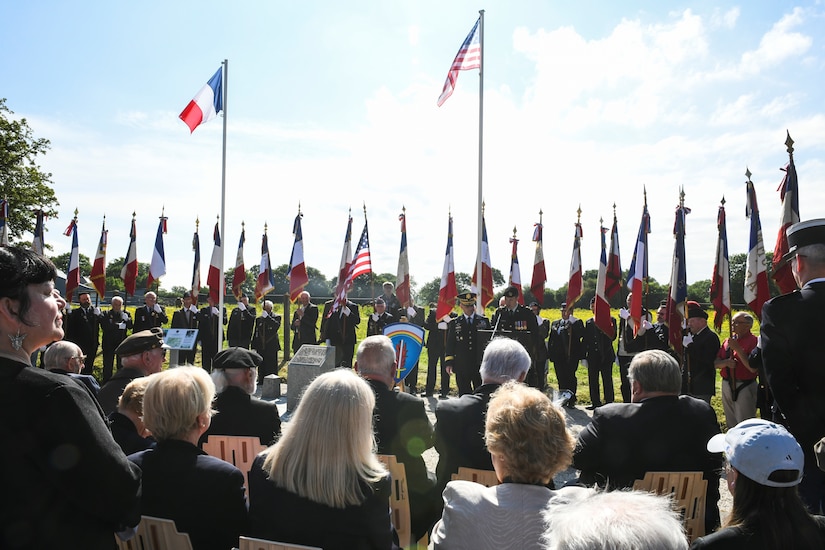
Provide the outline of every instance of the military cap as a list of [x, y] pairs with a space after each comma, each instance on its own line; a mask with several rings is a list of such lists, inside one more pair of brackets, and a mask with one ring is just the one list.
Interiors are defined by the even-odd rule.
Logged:
[[254, 368], [261, 366], [263, 359], [257, 352], [247, 349], [239, 347], [231, 347], [217, 353], [213, 359], [212, 365], [214, 369], [231, 369]]
[[707, 313], [698, 302], [692, 301], [687, 301], [688, 314], [688, 318], [699, 318], [708, 319], [708, 315]]
[[514, 286], [510, 286], [505, 289], [503, 295], [506, 297], [510, 298], [514, 297], [518, 297], [519, 293], [517, 288]]
[[381, 298], [380, 297], [375, 299], [375, 305], [386, 305], [385, 301]]
[[789, 227], [786, 231], [789, 249], [788, 253], [783, 256], [782, 260], [787, 262], [796, 255], [798, 248], [814, 244], [825, 244], [825, 219], [813, 219], [796, 223]]
[[565, 310], [567, 306], [567, 304], [566, 302], [562, 302], [560, 305], [560, 309], [563, 310]]
[[468, 306], [475, 305], [477, 296], [476, 293], [470, 292], [464, 292], [466, 293], [459, 294], [458, 297], [460, 304]]
[[182, 294], [182, 298], [192, 298], [192, 292], [188, 290]]
[[166, 348], [163, 338], [163, 330], [157, 326], [153, 328], [141, 331], [133, 334], [128, 337], [116, 348], [115, 353], [123, 357], [134, 355], [158, 348]]

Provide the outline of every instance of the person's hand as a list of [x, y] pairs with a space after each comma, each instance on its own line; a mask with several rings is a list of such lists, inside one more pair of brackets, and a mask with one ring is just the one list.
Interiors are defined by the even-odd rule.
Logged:
[[448, 374], [452, 375], [453, 373], [453, 367], [451, 366], [447, 366], [446, 368], [445, 366], [445, 370]]
[[738, 355], [746, 355], [740, 344], [737, 340], [733, 339], [729, 339], [728, 344], [729, 349], [736, 353]]
[[373, 313], [371, 316], [371, 318], [373, 322], [377, 322], [379, 319], [379, 317], [377, 313]]
[[650, 330], [653, 329], [653, 325], [652, 324], [649, 320], [645, 319], [642, 323], [642, 327], [646, 330]]
[[682, 342], [684, 347], [686, 347], [693, 343], [693, 338], [691, 334], [686, 334], [683, 338]]
[[448, 328], [448, 323], [443, 321], [438, 323], [438, 329], [443, 330], [447, 330]]
[[65, 310], [68, 314], [69, 313], [72, 311], [72, 307], [70, 303], [67, 302], [66, 305]]
[[213, 306], [211, 309], [212, 316], [213, 315], [218, 316], [219, 314], [218, 308]]
[[267, 318], [269, 317], [269, 313], [265, 310], [263, 310], [261, 315], [263, 318]]
[[125, 322], [121, 322], [117, 324], [117, 328], [123, 330], [127, 329], [126, 328], [126, 324]]
[[162, 311], [162, 309], [160, 305], [156, 303], [153, 308], [153, 310], [157, 313], [161, 313]]
[[198, 312], [198, 310], [196, 306], [194, 305], [190, 305], [189, 307], [189, 311], [195, 314], [199, 313]]
[[345, 316], [349, 316], [351, 314], [351, 310], [346, 306], [344, 306], [342, 310], [342, 311]]
[[619, 310], [619, 314], [622, 319], [626, 320], [630, 317], [630, 313], [626, 308], [622, 308]]
[[409, 318], [411, 319], [415, 317], [417, 313], [415, 309], [411, 306], [406, 309]]
[[239, 302], [237, 305], [238, 309], [241, 311], [246, 311], [247, 307], [246, 306], [243, 302]]
[[585, 359], [584, 359], [580, 361], [581, 365], [585, 368], [588, 368], [588, 361]]
[[129, 316], [128, 315], [125, 311], [121, 313], [121, 317], [124, 323], [125, 322], [129, 320]]
[[98, 307], [94, 307], [93, 311], [94, 315], [99, 316], [100, 316], [101, 312], [100, 308]]

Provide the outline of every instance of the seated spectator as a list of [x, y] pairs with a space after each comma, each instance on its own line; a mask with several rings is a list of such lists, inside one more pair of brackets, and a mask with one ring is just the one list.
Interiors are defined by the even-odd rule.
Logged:
[[115, 352], [121, 359], [122, 366], [102, 387], [98, 395], [98, 400], [105, 414], [110, 414], [116, 409], [118, 400], [124, 389], [129, 382], [136, 378], [153, 374], [161, 371], [166, 354], [166, 346], [163, 340], [163, 332], [161, 328], [156, 327], [134, 333], [128, 337], [116, 348]]
[[548, 504], [570, 502], [592, 491], [581, 487], [568, 487], [555, 491], [547, 487], [556, 473], [567, 468], [571, 462], [574, 440], [565, 425], [565, 414], [538, 390], [510, 381], [492, 395], [487, 413], [485, 439], [500, 484], [489, 488], [470, 481], [450, 481], [443, 492], [444, 508], [442, 519], [433, 527], [432, 540], [434, 548], [471, 548], [476, 549], [537, 548], [544, 532], [542, 512]]
[[43, 358], [45, 370], [59, 374], [67, 375], [85, 386], [97, 397], [100, 387], [94, 376], [87, 374], [80, 374], [84, 366], [85, 356], [79, 346], [72, 342], [66, 340], [62, 340], [53, 343], [45, 350]]
[[157, 440], [157, 447], [128, 456], [130, 460], [139, 466], [143, 472], [143, 487], [140, 508], [140, 514], [174, 520], [179, 531], [188, 533], [194, 550], [226, 550], [238, 545], [238, 537], [246, 528], [247, 515], [243, 473], [231, 464], [207, 455], [197, 447], [198, 440], [208, 427], [212, 413], [211, 406], [215, 392], [214, 384], [208, 374], [200, 367], [183, 366], [152, 375], [147, 383], [143, 403], [145, 424]]
[[155, 442], [143, 420], [143, 398], [149, 377], [141, 377], [135, 379], [127, 385], [119, 399], [117, 410], [109, 415], [110, 428], [115, 441], [119, 444], [124, 453], [128, 455], [153, 447]]
[[547, 529], [543, 539], [547, 550], [637, 550], [644, 549], [667, 550], [687, 550], [688, 544], [681, 518], [673, 509], [669, 498], [639, 491], [623, 491], [603, 492], [599, 491], [573, 502], [559, 506], [551, 506], [545, 513]]
[[745, 548], [754, 550], [784, 548], [803, 549], [825, 548], [825, 517], [810, 515], [798, 494], [798, 485], [803, 477], [804, 457], [803, 450], [795, 439], [784, 427], [765, 420], [753, 418], [743, 421], [724, 434], [715, 435], [706, 445], [710, 452], [724, 452], [728, 464], [726, 481], [734, 500], [730, 516], [721, 530], [695, 540], [690, 549], [716, 549]]
[[250, 533], [253, 537], [318, 547], [328, 550], [371, 549], [397, 549], [398, 538], [392, 525], [389, 504], [391, 491], [389, 475], [374, 453], [375, 443], [371, 421], [376, 399], [368, 384], [349, 369], [338, 369], [319, 375], [307, 388], [290, 422], [284, 426], [283, 434], [277, 443], [256, 457], [249, 475], [250, 505]]
[[257, 436], [263, 445], [270, 445], [276, 441], [281, 431], [281, 423], [276, 403], [262, 400], [254, 396], [259, 367], [262, 363], [262, 358], [257, 352], [239, 347], [231, 347], [217, 353], [213, 360], [212, 378], [218, 393], [214, 407], [217, 413], [213, 416], [211, 425], [201, 438], [201, 445], [211, 435], [248, 436]]

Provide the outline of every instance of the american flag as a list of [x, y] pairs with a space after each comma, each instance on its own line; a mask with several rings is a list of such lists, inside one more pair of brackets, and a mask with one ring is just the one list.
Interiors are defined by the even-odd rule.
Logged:
[[454, 90], [459, 71], [481, 68], [482, 54], [480, 35], [480, 26], [481, 18], [479, 17], [472, 29], [462, 44], [451, 66], [441, 94], [438, 99], [437, 104], [439, 107], [451, 96]]
[[366, 222], [356, 249], [350, 276], [347, 278], [350, 282], [360, 275], [371, 273], [371, 262], [369, 246], [368, 230], [368, 226]]

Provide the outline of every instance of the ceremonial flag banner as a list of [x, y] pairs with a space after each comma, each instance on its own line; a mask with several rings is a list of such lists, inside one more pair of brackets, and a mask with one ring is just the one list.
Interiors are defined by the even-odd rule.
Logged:
[[347, 283], [350, 289], [354, 279], [361, 275], [371, 274], [371, 263], [369, 245], [368, 226], [365, 219], [365, 225], [355, 251], [355, 255]]
[[268, 243], [268, 238], [265, 231], [262, 238], [261, 258], [259, 274], [256, 282], [255, 295], [256, 302], [260, 302], [274, 287], [274, 274], [271, 267]]
[[790, 263], [781, 261], [783, 257], [789, 250], [786, 231], [791, 225], [800, 222], [798, 191], [798, 179], [792, 155], [789, 164], [784, 168], [785, 174], [779, 188], [782, 205], [779, 230], [772, 260], [773, 268], [773, 278], [783, 294], [796, 290], [796, 282], [792, 273]]
[[605, 288], [605, 298], [609, 300], [618, 293], [621, 287], [622, 274], [618, 231], [617, 224], [617, 218], [614, 212], [613, 226], [612, 224], [610, 243], [610, 250], [608, 255]]
[[690, 211], [681, 204], [676, 210], [674, 229], [675, 244], [672, 265], [672, 272], [666, 308], [666, 317], [668, 322], [670, 342], [676, 352], [681, 354], [683, 347], [681, 330], [687, 296], [687, 290], [685, 256], [685, 216]]
[[8, 202], [5, 200], [0, 200], [0, 246], [9, 246], [8, 228], [9, 210]]
[[289, 280], [289, 284], [290, 298], [293, 303], [296, 300], [308, 283], [308, 275], [304, 259], [304, 255], [301, 224], [302, 214], [299, 212], [295, 219], [293, 228], [294, 242], [287, 276]]
[[217, 116], [217, 114], [223, 110], [223, 69], [221, 66], [218, 70], [201, 89], [189, 103], [178, 117], [190, 128], [190, 133], [194, 131], [198, 126], [211, 120]]
[[34, 233], [32, 243], [32, 250], [36, 253], [42, 256], [44, 255], [44, 221], [45, 215], [42, 210], [38, 210], [35, 212], [36, 216], [36, 220]]
[[757, 318], [761, 320], [761, 311], [764, 304], [770, 297], [769, 283], [767, 276], [767, 262], [755, 189], [752, 182], [747, 181], [747, 198], [746, 217], [750, 219], [750, 231], [749, 248], [747, 256], [744, 290], [744, 299]]
[[165, 252], [164, 250], [163, 235], [167, 233], [167, 217], [161, 216], [158, 228], [151, 262], [147, 282], [147, 289], [150, 289], [153, 282], [160, 279], [166, 272]]
[[479, 18], [462, 44], [449, 70], [442, 92], [437, 101], [438, 106], [441, 106], [453, 93], [459, 72], [463, 70], [477, 69], [481, 67], [482, 55], [480, 31], [480, 26], [481, 18]]
[[242, 231], [240, 236], [238, 248], [236, 256], [236, 262], [233, 275], [232, 288], [233, 294], [237, 300], [240, 300], [242, 296], [242, 286], [246, 279], [246, 274], [243, 256], [243, 250], [245, 242], [245, 230], [242, 226]]
[[331, 315], [333, 311], [337, 311], [341, 307], [345, 305], [347, 300], [347, 284], [348, 276], [352, 262], [351, 236], [352, 230], [352, 219], [349, 215], [348, 221], [339, 269], [338, 277], [335, 294], [335, 301], [328, 315]]
[[412, 306], [410, 287], [410, 281], [406, 231], [406, 221], [405, 212], [399, 215], [399, 220], [401, 223], [401, 241], [399, 258], [397, 270], [396, 291], [396, 296], [401, 306], [406, 308]]
[[720, 205], [717, 218], [718, 236], [715, 264], [709, 292], [711, 302], [715, 310], [714, 321], [714, 326], [717, 331], [721, 330], [722, 324], [725, 316], [731, 313], [730, 285], [730, 274], [726, 228], [726, 215], [724, 205]]
[[642, 326], [642, 315], [645, 286], [648, 276], [648, 264], [647, 253], [648, 235], [650, 231], [650, 219], [645, 198], [641, 222], [633, 255], [628, 274], [628, 287], [631, 293], [630, 317], [633, 321], [634, 331], [634, 337]]
[[[493, 281], [491, 261], [486, 226], [486, 220], [482, 216], [482, 232], [481, 255], [482, 272], [480, 298], [480, 303], [482, 308], [486, 307], [494, 300], [493, 287]], [[478, 281], [476, 268], [474, 268], [472, 283], [473, 290], [478, 293]]]
[[106, 255], [108, 232], [105, 228], [105, 217], [104, 219], [101, 234], [93, 265], [91, 270], [90, 279], [100, 297], [105, 296], [106, 280], [106, 275], [105, 271], [106, 265]]
[[533, 272], [531, 282], [531, 292], [538, 304], [543, 306], [543, 302], [546, 278], [546, 272], [543, 254], [543, 224], [540, 222], [535, 225], [532, 240], [536, 242], [535, 251]]
[[567, 305], [566, 307], [568, 311], [572, 311], [576, 302], [581, 296], [583, 292], [583, 271], [581, 259], [581, 247], [582, 229], [581, 225], [578, 221], [575, 225], [574, 241], [570, 267], [570, 271], [566, 301]]
[[71, 221], [64, 234], [72, 237], [72, 247], [67, 268], [66, 289], [66, 302], [71, 304], [73, 293], [79, 286], [80, 282], [79, 259], [79, 254], [77, 230], [77, 216]]
[[207, 284], [209, 288], [209, 295], [215, 304], [219, 303], [220, 294], [224, 290], [220, 288], [220, 280], [222, 260], [222, 245], [219, 224], [216, 222], [213, 234], [214, 241], [214, 245], [207, 278]]
[[439, 321], [449, 320], [449, 315], [453, 310], [458, 293], [456, 285], [454, 269], [453, 232], [453, 220], [450, 215], [448, 222], [448, 237], [445, 258], [440, 285], [436, 314], [436, 319]]
[[520, 273], [520, 269], [517, 254], [518, 239], [514, 237], [509, 240], [512, 245], [509, 285], [518, 288], [518, 303], [524, 306], [524, 299], [521, 282]]
[[610, 307], [605, 295], [605, 289], [607, 273], [606, 235], [607, 229], [600, 226], [601, 246], [601, 253], [596, 288], [594, 307], [594, 322], [599, 329], [612, 339], [615, 337], [615, 328], [612, 322]]
[[196, 302], [201, 288], [200, 267], [200, 252], [199, 235], [197, 229], [194, 234], [192, 245], [194, 253], [193, 274], [192, 276], [191, 291], [194, 302]]
[[136, 223], [134, 213], [133, 215], [130, 233], [130, 242], [121, 271], [120, 276], [124, 283], [125, 290], [128, 295], [134, 295], [135, 293], [138, 270], [138, 264], [136, 252]]

